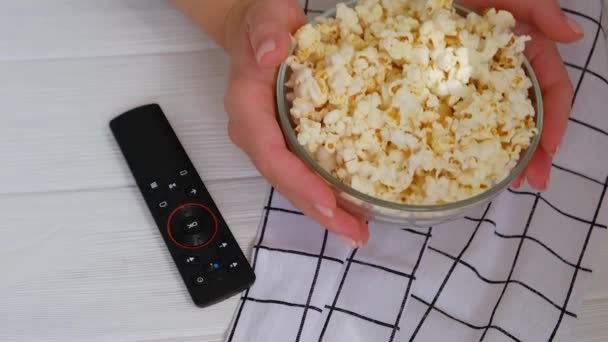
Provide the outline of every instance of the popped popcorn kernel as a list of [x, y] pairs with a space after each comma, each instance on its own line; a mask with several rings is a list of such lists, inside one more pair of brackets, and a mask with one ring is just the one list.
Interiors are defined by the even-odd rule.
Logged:
[[336, 18], [321, 18], [315, 23], [302, 26], [294, 35], [295, 53], [286, 60], [292, 73], [286, 85], [290, 90], [287, 95], [298, 141], [318, 162], [320, 166], [344, 183], [365, 194], [389, 201], [407, 204], [442, 204], [466, 199], [487, 190], [507, 176], [538, 132], [534, 122], [535, 109], [528, 95], [532, 83], [523, 69], [525, 43], [532, 38], [513, 35], [514, 17], [507, 11], [490, 9], [481, 15], [476, 13], [460, 16], [452, 6], [452, 0], [361, 0], [352, 8], [338, 3]]

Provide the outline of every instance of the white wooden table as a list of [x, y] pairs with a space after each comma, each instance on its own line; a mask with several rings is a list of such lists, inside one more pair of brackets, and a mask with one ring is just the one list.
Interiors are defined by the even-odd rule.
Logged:
[[[158, 102], [164, 109], [241, 245], [249, 252], [259, 220], [267, 185], [244, 155], [231, 145], [226, 134], [226, 118], [221, 105], [227, 68], [226, 56], [190, 23], [162, 0], [51, 1], [0, 0], [0, 225], [0, 341], [221, 341], [236, 306], [237, 297], [207, 309], [194, 308], [188, 296], [107, 126], [112, 117], [132, 107], [149, 102]], [[608, 263], [608, 246], [604, 246], [597, 256], [600, 261], [580, 317], [577, 341], [608, 341]]]

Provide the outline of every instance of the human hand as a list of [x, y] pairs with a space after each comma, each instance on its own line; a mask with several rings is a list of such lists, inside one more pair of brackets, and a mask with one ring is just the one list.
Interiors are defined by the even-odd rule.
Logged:
[[296, 156], [288, 150], [276, 118], [274, 91], [276, 72], [278, 67], [288, 55], [291, 45], [290, 34], [308, 21], [296, 0], [238, 0], [227, 16], [225, 31], [226, 48], [231, 56], [231, 69], [229, 86], [225, 96], [225, 108], [229, 116], [229, 135], [232, 141], [247, 154], [264, 177], [297, 208], [320, 223], [324, 227], [344, 238], [352, 246], [360, 246], [367, 242], [369, 235], [366, 222], [350, 214], [337, 206], [335, 195], [326, 183], [316, 175]]
[[522, 181], [527, 180], [530, 186], [541, 191], [547, 190], [552, 161], [558, 150], [568, 123], [574, 91], [563, 62], [556, 47], [556, 42], [572, 42], [583, 38], [583, 31], [578, 25], [565, 16], [556, 0], [460, 0], [462, 4], [474, 10], [481, 10], [492, 7], [507, 10], [513, 13], [518, 22], [515, 33], [530, 35], [533, 39], [527, 43], [525, 53], [533, 68], [540, 84], [542, 92], [545, 119], [539, 148], [523, 173], [512, 185], [516, 188], [520, 187]]

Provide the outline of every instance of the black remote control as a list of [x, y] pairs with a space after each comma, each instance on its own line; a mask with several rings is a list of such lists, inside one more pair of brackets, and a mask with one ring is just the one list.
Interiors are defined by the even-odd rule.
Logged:
[[140, 190], [154, 218], [162, 236], [195, 304], [202, 307], [213, 304], [239, 293], [252, 285], [255, 280], [255, 275], [215, 204], [182, 146], [160, 106], [156, 104], [149, 104], [129, 110], [110, 121], [110, 127], [126, 160]]

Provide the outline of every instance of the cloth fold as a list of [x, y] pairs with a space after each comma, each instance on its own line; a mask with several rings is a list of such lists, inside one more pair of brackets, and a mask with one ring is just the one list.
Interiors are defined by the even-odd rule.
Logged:
[[[252, 257], [257, 282], [243, 294], [226, 338], [227, 342], [295, 342], [458, 341], [570, 341], [586, 288], [592, 275], [592, 256], [608, 232], [608, 200], [606, 194], [608, 179], [608, 114], [608, 56], [604, 32], [601, 26], [602, 1], [561, 1], [567, 14], [585, 29], [586, 38], [577, 44], [559, 47], [576, 90], [573, 112], [562, 148], [553, 165], [549, 191], [539, 194], [528, 188], [506, 191], [488, 205], [462, 219], [423, 229], [370, 221], [371, 236], [368, 246], [352, 250], [337, 237], [303, 215], [271, 188], [269, 192]], [[313, 0], [305, 2], [311, 12], [317, 13], [334, 3]]]

